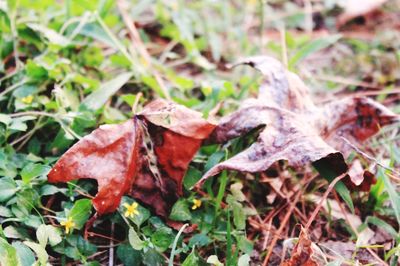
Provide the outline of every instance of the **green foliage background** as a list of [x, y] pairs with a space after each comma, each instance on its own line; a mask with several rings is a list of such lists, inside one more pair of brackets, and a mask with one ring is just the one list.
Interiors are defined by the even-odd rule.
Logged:
[[[343, 84], [334, 80], [314, 77], [341, 76], [360, 79], [369, 74], [371, 81], [391, 91], [399, 81], [400, 44], [395, 33], [389, 29], [369, 43], [347, 37], [336, 30], [334, 24], [336, 6], [330, 1], [323, 1], [323, 17], [330, 34], [320, 37], [294, 33], [307, 30], [307, 15], [302, 7], [290, 1], [221, 1], [143, 0], [129, 1], [126, 11], [137, 24], [140, 35], [151, 56], [150, 63], [143, 58], [139, 48], [130, 38], [115, 0], [40, 0], [9, 0], [0, 2], [0, 259], [2, 265], [36, 265], [76, 263], [95, 265], [108, 263], [110, 249], [115, 253], [115, 260], [126, 265], [162, 265], [173, 262], [184, 265], [203, 265], [209, 256], [215, 255], [227, 265], [243, 265], [255, 251], [261, 256], [266, 252], [258, 247], [261, 235], [255, 234], [250, 238], [247, 217], [263, 215], [274, 209], [275, 205], [266, 203], [265, 196], [271, 190], [265, 185], [258, 187], [259, 176], [243, 182], [235, 173], [223, 173], [219, 179], [207, 182], [204, 189], [208, 196], [202, 197], [189, 189], [209, 167], [243, 149], [254, 137], [235, 140], [224, 146], [206, 146], [196, 155], [185, 178], [185, 197], [177, 202], [171, 212], [171, 220], [198, 225], [198, 232], [185, 238], [144, 206], [139, 207], [140, 216], [125, 218], [123, 203], [132, 203], [133, 199], [125, 197], [118, 212], [99, 218], [88, 241], [83, 238], [83, 226], [93, 212], [88, 196], [96, 194], [96, 184], [86, 180], [61, 185], [47, 184], [46, 175], [54, 163], [72, 144], [101, 124], [124, 121], [133, 115], [131, 108], [139, 92], [143, 94], [139, 101], [138, 110], [151, 99], [168, 96], [153, 73], [161, 75], [171, 99], [201, 112], [206, 116], [221, 102], [220, 116], [238, 107], [242, 99], [255, 95], [259, 78], [250, 69], [240, 68], [228, 71], [223, 66], [225, 62], [233, 62], [241, 56], [269, 54], [281, 59], [286, 52], [289, 68], [303, 76], [316, 89], [316, 93], [339, 90]], [[367, 203], [369, 208], [363, 212], [364, 226], [373, 225], [382, 227], [392, 235], [396, 244], [399, 239], [400, 201], [396, 186], [381, 170], [377, 184], [368, 195], [351, 195], [357, 207]], [[399, 161], [400, 151], [388, 128], [374, 141], [372, 147], [380, 149], [392, 167]], [[72, 217], [75, 227], [69, 235], [58, 224]], [[275, 29], [284, 30], [285, 43], [264, 33]], [[395, 260], [398, 246], [387, 254], [386, 261]], [[202, 207], [192, 211], [193, 199], [202, 199]], [[350, 228], [343, 225], [350, 240], [358, 238]], [[307, 192], [312, 193], [326, 181], [319, 180]], [[255, 208], [248, 204], [258, 197], [261, 203]], [[298, 185], [301, 175], [293, 173], [293, 183]], [[351, 84], [345, 88], [351, 92], [359, 87]], [[382, 94], [377, 98], [383, 102], [388, 94]], [[392, 107], [398, 112], [399, 104]], [[221, 209], [221, 202], [227, 205]]]

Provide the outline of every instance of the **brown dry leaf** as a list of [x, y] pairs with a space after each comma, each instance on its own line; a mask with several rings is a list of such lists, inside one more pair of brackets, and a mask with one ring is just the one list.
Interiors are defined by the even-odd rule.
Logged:
[[318, 266], [318, 264], [312, 257], [313, 255], [312, 242], [309, 238], [304, 228], [301, 228], [299, 239], [293, 250], [292, 254], [290, 259], [284, 261], [281, 265], [282, 266]]
[[333, 258], [334, 258], [338, 261], [348, 260], [357, 261], [363, 265], [367, 264], [372, 265], [376, 265], [376, 259], [369, 253], [367, 249], [357, 247], [355, 243], [351, 242], [342, 242], [329, 240], [328, 242], [318, 244], [323, 250]]
[[351, 148], [343, 139], [347, 140], [356, 145], [378, 132], [380, 127], [399, 121], [399, 117], [384, 106], [368, 98], [347, 98], [331, 102], [322, 106], [317, 106], [313, 103], [309, 90], [297, 75], [286, 70], [281, 63], [270, 57], [260, 56], [247, 59], [239, 63], [252, 66], [259, 70], [264, 75], [264, 80], [259, 90], [258, 98], [245, 101], [239, 110], [222, 119], [207, 141], [213, 143], [222, 143], [247, 133], [253, 129], [262, 126], [266, 127], [259, 135], [257, 141], [244, 151], [210, 169], [197, 184], [198, 186], [209, 177], [227, 169], [245, 172], [261, 172], [266, 170], [275, 162], [281, 160], [287, 160], [290, 166], [301, 167], [311, 162], [325, 167], [338, 175], [347, 171], [348, 167], [344, 159], [349, 155]]
[[98, 192], [93, 201], [93, 205], [99, 214], [112, 212], [117, 209], [122, 196], [130, 192], [132, 196], [153, 207], [158, 215], [167, 216], [169, 209], [182, 192], [182, 180], [189, 163], [201, 144], [202, 140], [210, 134], [215, 126], [203, 119], [201, 114], [182, 106], [162, 100], [156, 100], [146, 106], [143, 111], [131, 119], [121, 124], [113, 125], [104, 125], [83, 138], [66, 152], [59, 160], [48, 175], [48, 181], [53, 182], [65, 182], [82, 178], [96, 179], [98, 183]]
[[365, 15], [375, 10], [385, 3], [388, 0], [348, 0], [344, 1], [341, 1], [340, 4], [341, 6], [344, 10], [342, 14], [338, 17], [338, 26], [344, 25], [345, 23], [354, 18], [360, 16]]
[[156, 213], [162, 216], [167, 216], [169, 212], [169, 208], [174, 204], [178, 197], [182, 195], [182, 181], [191, 160], [201, 145], [203, 139], [207, 138], [216, 126], [202, 118], [202, 114], [182, 106], [161, 100], [156, 100], [146, 106], [144, 110], [137, 117], [143, 118], [145, 131], [143, 144], [141, 148], [143, 154], [147, 154], [139, 158], [139, 172], [133, 186], [132, 196], [155, 208]]
[[357, 159], [352, 162], [348, 173], [350, 177], [351, 181], [352, 182], [346, 182], [346, 184], [349, 188], [367, 192], [370, 191], [370, 187], [374, 184], [376, 183], [375, 175], [369, 171], [364, 169], [359, 159]]

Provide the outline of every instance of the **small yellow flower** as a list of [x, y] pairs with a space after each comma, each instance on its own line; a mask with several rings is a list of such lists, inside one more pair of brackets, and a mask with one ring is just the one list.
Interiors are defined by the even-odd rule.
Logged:
[[138, 206], [139, 205], [135, 202], [133, 202], [130, 206], [128, 203], [124, 203], [124, 205], [123, 205], [126, 209], [125, 213], [124, 214], [125, 217], [129, 217], [133, 218], [135, 214], [136, 215], [139, 215], [139, 211], [137, 210]]
[[70, 216], [66, 221], [61, 221], [60, 224], [65, 227], [65, 231], [67, 235], [68, 233], [69, 235], [70, 229], [74, 228], [76, 224], [75, 223]]
[[149, 65], [149, 64], [148, 60], [143, 57], [142, 57], [139, 59], [141, 64], [146, 67], [150, 66]]
[[32, 96], [34, 95], [28, 95], [28, 96], [21, 98], [21, 101], [26, 104], [28, 104], [32, 103], [34, 97]]
[[193, 199], [193, 203], [192, 210], [195, 210], [200, 207], [202, 203], [201, 200], [197, 199]]

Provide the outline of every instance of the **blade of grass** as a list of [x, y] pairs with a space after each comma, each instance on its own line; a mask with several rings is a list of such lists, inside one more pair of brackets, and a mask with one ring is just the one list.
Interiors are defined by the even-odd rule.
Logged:
[[180, 237], [184, 230], [189, 224], [184, 224], [180, 229], [177, 234], [174, 240], [170, 256], [168, 264], [168, 266], [172, 266], [175, 264], [173, 263], [176, 250], [176, 248], [179, 238]]
[[328, 36], [313, 40], [310, 42], [302, 46], [291, 58], [288, 65], [289, 69], [293, 69], [295, 65], [311, 54], [328, 47], [329, 46], [335, 43], [342, 37], [340, 34], [338, 34], [334, 35]]
[[386, 170], [385, 172], [382, 170], [378, 170], [379, 176], [383, 181], [390, 200], [398, 223], [400, 226], [400, 197], [392, 183], [390, 181], [386, 174]]

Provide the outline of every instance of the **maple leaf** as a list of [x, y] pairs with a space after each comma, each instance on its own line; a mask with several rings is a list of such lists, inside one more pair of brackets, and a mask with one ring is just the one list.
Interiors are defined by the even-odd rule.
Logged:
[[245, 101], [240, 109], [223, 118], [208, 139], [207, 143], [222, 143], [239, 136], [243, 135], [260, 126], [264, 126], [256, 142], [240, 153], [210, 169], [197, 184], [198, 187], [209, 177], [227, 169], [245, 172], [259, 172], [267, 170], [275, 161], [286, 160], [290, 166], [301, 167], [311, 162], [317, 165], [321, 165], [338, 175], [346, 172], [348, 168], [344, 158], [349, 155], [351, 148], [347, 142], [358, 144], [378, 132], [381, 127], [399, 121], [399, 116], [395, 114], [382, 105], [368, 98], [346, 98], [330, 102], [322, 106], [317, 106], [313, 103], [309, 90], [297, 75], [286, 70], [280, 62], [270, 57], [260, 56], [246, 59], [239, 63], [250, 65], [263, 73], [264, 79], [259, 91], [258, 98]]
[[170, 207], [182, 193], [182, 180], [189, 163], [205, 138], [211, 133], [215, 126], [202, 118], [202, 114], [182, 106], [163, 100], [156, 100], [145, 106], [143, 111], [131, 119], [121, 124], [101, 126], [83, 138], [67, 151], [58, 161], [48, 175], [49, 182], [66, 182], [77, 179], [88, 178], [97, 180], [98, 186], [98, 192], [93, 201], [94, 207], [99, 214], [109, 213], [117, 209], [122, 196], [128, 193], [144, 203], [152, 206], [159, 215], [166, 216]]

